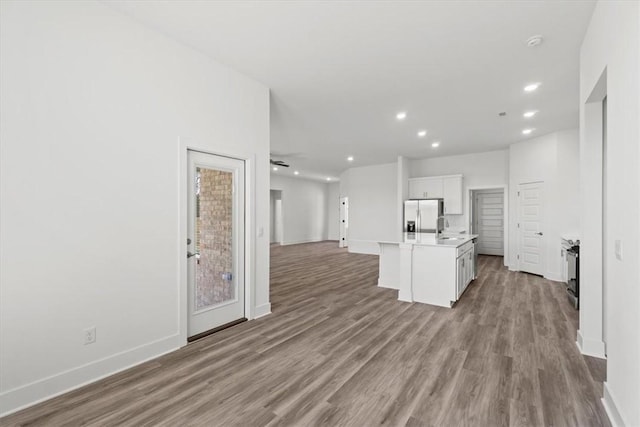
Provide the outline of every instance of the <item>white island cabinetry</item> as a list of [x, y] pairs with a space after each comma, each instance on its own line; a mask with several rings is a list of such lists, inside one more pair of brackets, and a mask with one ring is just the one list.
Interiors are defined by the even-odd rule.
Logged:
[[458, 253], [456, 261], [457, 270], [456, 285], [456, 299], [458, 299], [466, 289], [470, 282], [475, 279], [476, 272], [475, 271], [475, 246], [470, 242], [458, 248]]
[[403, 301], [424, 303], [446, 307], [451, 307], [460, 297], [471, 281], [475, 278], [474, 263], [474, 235], [466, 235], [451, 239], [436, 239], [434, 234], [420, 233], [405, 233], [403, 242], [379, 242], [380, 248], [379, 268], [380, 274], [378, 285], [399, 290], [398, 299]]

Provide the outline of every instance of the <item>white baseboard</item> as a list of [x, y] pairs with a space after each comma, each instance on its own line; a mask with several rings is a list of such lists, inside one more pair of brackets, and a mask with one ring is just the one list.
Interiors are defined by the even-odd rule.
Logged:
[[307, 243], [319, 242], [326, 241], [323, 239], [309, 239], [311, 240], [307, 240], [289, 241], [281, 243], [281, 246], [293, 245]]
[[547, 272], [544, 276], [545, 279], [558, 282], [563, 282], [563, 278], [561, 274], [559, 273], [555, 273]]
[[603, 341], [599, 340], [593, 340], [585, 339], [582, 335], [580, 329], [577, 332], [577, 339], [576, 344], [581, 353], [588, 356], [604, 359], [606, 359], [605, 350], [605, 345]]
[[271, 314], [271, 305], [270, 303], [266, 303], [259, 306], [256, 306], [255, 309], [253, 319], [255, 319]]
[[390, 289], [397, 290], [400, 288], [397, 286], [388, 285], [383, 283], [379, 277], [378, 279], [378, 284], [377, 282], [378, 287]]
[[350, 239], [348, 243], [348, 251], [351, 253], [369, 254], [374, 255], [379, 255], [380, 251], [378, 242], [370, 241], [354, 240]]
[[631, 424], [626, 423], [622, 415], [619, 411], [616, 404], [613, 396], [607, 382], [604, 382], [603, 391], [603, 397], [601, 400], [611, 423], [613, 427], [623, 427]]
[[48, 377], [4, 392], [0, 394], [0, 417], [4, 416], [81, 387], [165, 354], [176, 350], [185, 344], [178, 333], [135, 348], [118, 353]]

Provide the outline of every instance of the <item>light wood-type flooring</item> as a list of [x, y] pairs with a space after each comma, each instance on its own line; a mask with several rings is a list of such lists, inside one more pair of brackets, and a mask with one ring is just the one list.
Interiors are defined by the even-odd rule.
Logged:
[[377, 287], [377, 256], [349, 254], [334, 241], [281, 247], [272, 245], [271, 274], [272, 315], [246, 322], [193, 343], [180, 350], [2, 419], [0, 425], [198, 426], [371, 426], [378, 425], [401, 426], [589, 426], [610, 425], [600, 402], [605, 362], [581, 356], [575, 344], [578, 314], [566, 300], [563, 285], [535, 276], [506, 270], [500, 257], [479, 257], [479, 275], [453, 309], [397, 301], [397, 291]]

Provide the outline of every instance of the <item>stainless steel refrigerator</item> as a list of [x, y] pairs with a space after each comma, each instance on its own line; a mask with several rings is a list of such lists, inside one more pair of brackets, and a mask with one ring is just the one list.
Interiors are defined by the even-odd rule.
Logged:
[[438, 225], [438, 218], [444, 215], [444, 203], [443, 199], [420, 199], [418, 200], [406, 200], [404, 203], [404, 219], [403, 224], [404, 232], [413, 232], [436, 233]]

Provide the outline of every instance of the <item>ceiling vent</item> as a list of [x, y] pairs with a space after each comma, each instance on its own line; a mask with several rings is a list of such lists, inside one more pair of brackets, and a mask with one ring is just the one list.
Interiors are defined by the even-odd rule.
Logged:
[[540, 35], [534, 35], [527, 39], [526, 43], [528, 47], [532, 47], [539, 46], [543, 41], [543, 37]]

